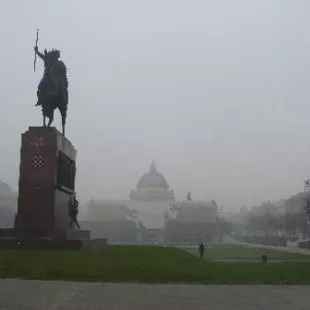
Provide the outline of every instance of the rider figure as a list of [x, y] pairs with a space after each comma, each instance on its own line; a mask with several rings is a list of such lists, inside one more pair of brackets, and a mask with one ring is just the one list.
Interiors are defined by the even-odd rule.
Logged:
[[57, 50], [53, 50], [49, 52], [45, 49], [44, 54], [39, 52], [37, 45], [34, 49], [36, 54], [43, 60], [45, 69], [44, 72], [43, 78], [42, 78], [38, 87], [38, 91], [37, 93], [38, 97], [38, 101], [36, 105], [36, 106], [41, 105], [43, 104], [40, 100], [40, 92], [44, 86], [45, 85], [46, 87], [47, 80], [52, 79], [54, 78], [53, 73], [54, 73], [53, 66], [54, 68], [58, 61], [59, 63], [60, 52]]
[[[60, 92], [61, 97], [60, 98], [63, 102], [67, 103], [68, 97], [68, 91], [67, 93], [68, 84], [66, 74], [66, 68], [63, 62], [59, 60], [60, 56], [60, 52], [58, 50], [54, 50], [47, 52], [47, 49], [44, 50], [44, 54], [39, 52], [37, 45], [34, 49], [36, 54], [43, 60], [45, 69], [43, 77], [39, 84], [37, 93], [38, 99], [36, 106], [41, 105], [43, 108], [44, 101], [42, 97], [42, 92], [46, 91], [49, 95], [53, 96], [55, 93], [56, 95]], [[51, 107], [44, 107], [50, 111]], [[65, 109], [67, 107], [62, 107]]]

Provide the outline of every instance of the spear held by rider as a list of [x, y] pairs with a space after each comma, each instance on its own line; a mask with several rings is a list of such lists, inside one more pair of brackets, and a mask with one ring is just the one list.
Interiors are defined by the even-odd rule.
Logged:
[[[36, 42], [35, 46], [37, 49], [38, 39], [38, 35], [39, 29], [37, 29], [36, 36]], [[34, 64], [34, 72], [36, 68], [36, 57], [37, 53], [35, 51]]]

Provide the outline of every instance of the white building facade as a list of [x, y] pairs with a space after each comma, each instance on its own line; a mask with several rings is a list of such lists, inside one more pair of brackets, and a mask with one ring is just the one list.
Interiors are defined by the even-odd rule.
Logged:
[[[122, 243], [120, 242], [137, 243], [164, 243], [171, 239], [172, 242], [176, 242], [180, 234], [178, 234], [179, 227], [190, 227], [191, 240], [204, 241], [200, 238], [212, 239], [209, 235], [214, 233], [203, 234], [201, 227], [209, 226], [216, 226], [217, 220], [217, 208], [213, 203], [192, 201], [188, 202], [177, 202], [173, 191], [169, 186], [163, 174], [158, 171], [154, 162], [150, 166], [149, 171], [143, 174], [138, 181], [136, 188], [130, 192], [128, 201], [116, 201], [92, 200], [89, 204], [86, 212], [81, 219], [81, 223], [84, 229], [90, 229], [94, 238], [107, 238], [109, 242]], [[167, 234], [167, 226], [174, 237], [169, 238]], [[185, 241], [186, 230], [181, 233]], [[193, 232], [197, 227], [199, 232]]]

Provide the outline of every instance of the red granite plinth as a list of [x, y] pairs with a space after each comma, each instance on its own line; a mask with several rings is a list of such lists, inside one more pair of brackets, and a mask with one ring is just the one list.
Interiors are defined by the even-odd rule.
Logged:
[[70, 219], [68, 209], [70, 195], [74, 194], [75, 169], [76, 151], [71, 142], [54, 128], [34, 127], [30, 127], [28, 131], [22, 134], [19, 187], [18, 211], [15, 228], [22, 230], [44, 230], [67, 229]]
[[0, 247], [11, 247], [15, 244], [23, 244], [23, 247], [38, 248], [44, 248], [44, 243], [49, 247], [55, 248], [58, 243], [60, 248], [64, 247], [67, 242], [68, 248], [75, 247], [82, 247], [90, 237], [89, 231], [76, 231], [68, 228], [71, 219], [69, 215], [69, 202], [70, 198], [75, 192], [76, 150], [70, 141], [53, 127], [49, 128], [39, 127], [29, 127], [29, 130], [22, 134], [20, 161], [19, 196], [18, 201], [18, 210], [15, 221], [14, 229], [0, 230]]

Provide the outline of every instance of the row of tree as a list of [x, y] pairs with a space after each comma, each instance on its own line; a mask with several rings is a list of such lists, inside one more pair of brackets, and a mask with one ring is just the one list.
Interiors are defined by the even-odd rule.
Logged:
[[293, 196], [288, 199], [276, 203], [266, 202], [259, 206], [251, 208], [253, 209], [246, 212], [244, 216], [245, 221], [244, 226], [245, 234], [249, 235], [270, 236], [284, 236], [289, 238], [296, 239], [301, 236], [305, 237], [309, 237], [309, 231], [310, 227], [309, 222], [309, 215], [307, 211], [307, 200], [310, 201], [308, 194], [304, 193], [300, 193], [300, 194]]

